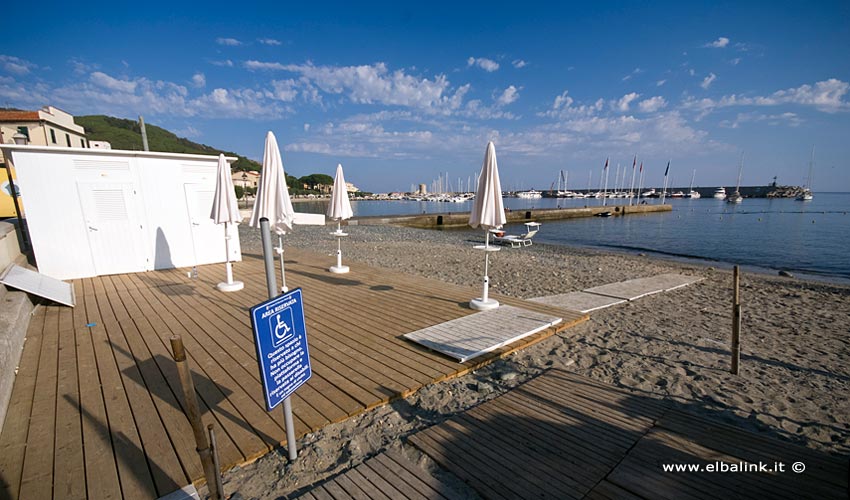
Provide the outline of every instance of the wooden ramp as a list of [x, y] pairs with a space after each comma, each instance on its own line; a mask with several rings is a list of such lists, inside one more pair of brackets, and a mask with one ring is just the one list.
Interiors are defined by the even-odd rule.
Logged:
[[650, 277], [636, 279], [585, 289], [584, 292], [599, 295], [630, 301], [653, 294], [663, 292], [670, 291], [702, 280], [702, 278], [669, 273]]
[[[485, 404], [412, 436], [409, 441], [450, 472], [461, 478], [485, 498], [735, 498], [846, 498], [848, 482], [848, 459], [838, 458], [694, 416], [658, 400], [607, 385], [560, 370], [553, 370]], [[783, 463], [784, 472], [709, 472], [708, 467], [720, 468], [720, 464], [765, 463], [772, 469]], [[702, 467], [699, 472], [665, 472], [665, 465]], [[805, 471], [798, 473], [791, 471], [794, 463], [805, 463]]]
[[565, 294], [533, 298], [529, 301], [550, 305], [556, 307], [562, 307], [579, 311], [583, 313], [588, 313], [615, 305], [622, 304], [627, 300], [579, 291]]
[[[224, 265], [201, 266], [199, 280], [188, 279], [184, 269], [74, 280], [76, 308], [40, 305], [31, 322], [0, 441], [0, 499], [153, 498], [168, 494], [203, 476], [190, 427], [182, 412], [184, 405], [178, 377], [170, 352], [169, 337], [182, 335], [206, 423], [215, 423], [223, 468], [251, 461], [285, 441], [282, 413], [265, 411], [248, 310], [268, 297], [261, 258], [247, 255], [244, 262], [234, 264], [235, 278], [245, 282], [245, 290], [224, 294], [214, 288], [225, 276]], [[302, 287], [314, 377], [292, 397], [297, 437], [409, 394], [427, 384], [464, 373], [587, 319], [583, 314], [497, 295], [499, 302], [564, 319], [562, 323], [469, 362], [461, 364], [404, 339], [403, 334], [472, 314], [467, 304], [478, 290], [352, 263], [350, 273], [342, 276], [328, 273], [333, 258], [287, 248], [286, 274], [289, 287]]]
[[513, 306], [505, 305], [493, 310], [483, 311], [422, 329], [403, 335], [408, 339], [462, 362], [472, 359], [510, 344], [560, 323], [562, 318], [544, 314]]

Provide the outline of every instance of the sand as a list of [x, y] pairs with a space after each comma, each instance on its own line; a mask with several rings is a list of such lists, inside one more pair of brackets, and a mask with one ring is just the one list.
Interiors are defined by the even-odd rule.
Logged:
[[[400, 448], [414, 461], [455, 486], [458, 497], [475, 498], [475, 494], [451, 476], [436, 469], [428, 458], [401, 444], [404, 437], [490, 399], [552, 367], [560, 367], [597, 380], [638, 390], [649, 396], [669, 399], [687, 410], [743, 428], [833, 454], [850, 454], [850, 291], [850, 287], [746, 272], [741, 278], [742, 320], [742, 372], [738, 377], [729, 373], [729, 347], [731, 327], [731, 272], [704, 265], [634, 255], [537, 244], [521, 249], [506, 249], [491, 256], [491, 289], [498, 293], [524, 298], [559, 294], [623, 280], [673, 272], [705, 278], [697, 284], [591, 313], [591, 320], [468, 375], [426, 387], [410, 397], [308, 435], [301, 440], [299, 461], [290, 465], [280, 450], [225, 475], [225, 491], [235, 498], [274, 498], [295, 496], [314, 483], [337, 474], [390, 447]], [[482, 255], [470, 247], [483, 238], [476, 232], [419, 230], [384, 226], [351, 226], [343, 248], [343, 261], [353, 266], [363, 263], [476, 287], [481, 286]], [[323, 227], [302, 227], [286, 238], [286, 244], [326, 254], [331, 265], [336, 244]], [[244, 225], [239, 228], [244, 253], [260, 253], [259, 232]]]

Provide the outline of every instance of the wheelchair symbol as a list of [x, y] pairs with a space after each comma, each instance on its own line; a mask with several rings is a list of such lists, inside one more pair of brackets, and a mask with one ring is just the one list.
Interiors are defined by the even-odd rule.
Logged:
[[293, 314], [291, 309], [285, 309], [271, 318], [270, 319], [270, 331], [272, 334], [272, 343], [274, 347], [276, 347], [282, 344], [294, 335], [292, 326], [293, 322]]

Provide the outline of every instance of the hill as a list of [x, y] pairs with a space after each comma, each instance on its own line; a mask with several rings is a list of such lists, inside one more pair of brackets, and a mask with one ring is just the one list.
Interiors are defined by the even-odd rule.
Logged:
[[[131, 150], [142, 150], [141, 132], [138, 122], [130, 120], [101, 115], [90, 115], [74, 117], [76, 123], [85, 128], [86, 135], [89, 140], [109, 142], [114, 149]], [[260, 171], [261, 164], [232, 152], [224, 151], [180, 137], [167, 130], [152, 124], [146, 123], [146, 131], [148, 139], [149, 149], [153, 151], [194, 154], [217, 155], [221, 153], [238, 158], [233, 164], [234, 170], [245, 171]]]

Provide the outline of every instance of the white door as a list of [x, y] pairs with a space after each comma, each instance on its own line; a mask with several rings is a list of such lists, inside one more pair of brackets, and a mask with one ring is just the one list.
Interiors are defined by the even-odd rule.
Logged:
[[147, 271], [150, 267], [150, 257], [147, 251], [147, 245], [137, 200], [138, 195], [132, 183], [78, 182], [78, 190], [86, 225], [93, 262], [97, 275], [103, 275]]
[[216, 225], [210, 217], [214, 196], [214, 189], [201, 184], [184, 184], [187, 208], [189, 215], [195, 258], [198, 265], [224, 262], [226, 256], [224, 235], [224, 225]]

